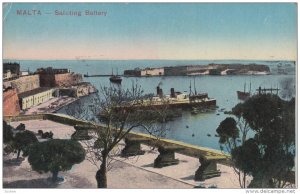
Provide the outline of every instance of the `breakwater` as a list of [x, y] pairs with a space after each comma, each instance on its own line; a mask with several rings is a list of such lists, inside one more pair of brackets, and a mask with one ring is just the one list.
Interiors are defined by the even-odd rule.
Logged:
[[154, 68], [149, 68], [142, 69], [138, 68], [131, 70], [124, 70], [124, 76], [142, 77], [155, 76], [178, 76], [201, 75], [243, 75], [270, 74], [270, 68], [266, 65], [258, 64], [252, 63], [254, 64], [216, 64], [212, 63], [207, 65], [189, 65], [173, 66]]

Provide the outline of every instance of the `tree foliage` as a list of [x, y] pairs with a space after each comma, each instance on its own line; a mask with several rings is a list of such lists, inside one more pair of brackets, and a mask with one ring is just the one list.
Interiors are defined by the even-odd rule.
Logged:
[[233, 149], [231, 154], [235, 164], [237, 168], [241, 169], [247, 174], [251, 174], [251, 172], [257, 171], [257, 164], [261, 158], [260, 157], [260, 151], [258, 146], [256, 142], [253, 138], [249, 138], [251, 139], [246, 140], [242, 146], [238, 146], [234, 149]]
[[36, 172], [43, 173], [52, 172], [54, 181], [56, 180], [58, 172], [61, 171], [66, 171], [71, 169], [74, 164], [80, 163], [84, 160], [85, 156], [85, 151], [81, 144], [77, 142], [72, 140], [53, 139], [48, 141], [40, 142], [36, 143], [30, 146], [28, 160], [33, 170], [38, 171]]
[[[87, 152], [86, 158], [93, 164], [97, 166], [99, 169], [96, 174], [97, 186], [99, 188], [107, 188], [107, 172], [111, 166], [112, 158], [121, 152], [118, 148], [119, 141], [122, 141], [127, 134], [134, 129], [142, 129], [157, 137], [163, 135], [167, 129], [166, 124], [166, 120], [168, 105], [168, 101], [161, 100], [161, 105], [159, 109], [153, 106], [153, 95], [144, 94], [143, 89], [137, 84], [133, 83], [131, 88], [123, 88], [120, 86], [112, 85], [109, 87], [102, 87], [98, 96], [92, 100], [93, 104], [88, 105], [86, 110], [83, 106], [75, 106], [79, 109], [73, 109], [71, 108], [67, 110], [68, 114], [83, 119], [91, 121], [84, 129], [89, 131], [89, 136], [92, 139], [82, 141]], [[149, 115], [155, 114], [155, 117]]]
[[[294, 167], [295, 149], [295, 99], [291, 99], [290, 101], [285, 101], [279, 98], [278, 96], [270, 94], [264, 94], [251, 97], [246, 101], [235, 106], [232, 111], [235, 115], [237, 119], [243, 118], [246, 123], [254, 133], [254, 138], [246, 139], [239, 145], [233, 144], [228, 140], [234, 141], [236, 137], [236, 134], [231, 133], [226, 133], [226, 131], [231, 131], [234, 125], [233, 118], [227, 118], [223, 121], [221, 123], [217, 131], [220, 135], [220, 143], [230, 147], [230, 151], [235, 167], [247, 174], [253, 176], [253, 180], [249, 186], [250, 187], [282, 187], [286, 186], [288, 176]], [[224, 133], [230, 136], [224, 141], [222, 135]], [[225, 121], [230, 124], [225, 125]]]
[[[224, 144], [226, 142], [230, 141], [229, 139], [232, 138], [234, 140], [239, 137], [239, 130], [237, 128], [237, 123], [234, 118], [230, 117], [227, 118], [221, 122], [219, 126], [216, 130], [220, 137], [219, 143]], [[235, 143], [235, 141], [233, 141], [231, 142]]]
[[36, 142], [38, 142], [38, 140], [34, 133], [32, 131], [24, 130], [26, 131], [19, 132], [15, 135], [13, 144], [13, 148], [17, 150], [18, 151], [17, 158], [19, 158], [20, 152], [21, 151], [23, 151], [23, 155], [26, 156], [27, 156], [28, 152], [28, 149], [30, 145]]
[[24, 131], [26, 128], [25, 124], [21, 123], [16, 127], [17, 132], [18, 131]]
[[9, 125], [8, 125], [6, 121], [3, 120], [3, 141], [4, 143], [8, 143], [12, 141], [13, 141], [13, 134], [12, 130], [13, 128]]

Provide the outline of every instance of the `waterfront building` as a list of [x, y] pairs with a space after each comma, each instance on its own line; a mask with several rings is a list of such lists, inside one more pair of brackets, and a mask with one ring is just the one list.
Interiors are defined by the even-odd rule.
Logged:
[[21, 93], [18, 95], [21, 109], [24, 110], [36, 105], [40, 104], [47, 101], [51, 98], [53, 97], [53, 90], [52, 88], [44, 87], [40, 87], [42, 88], [37, 88], [33, 90], [28, 91]]
[[64, 96], [75, 97], [75, 98], [89, 95], [93, 93], [97, 92], [97, 90], [93, 85], [88, 82], [80, 82], [82, 83], [75, 84], [72, 86], [71, 87], [59, 88], [59, 96]]
[[148, 68], [150, 67], [143, 69], [136, 68], [133, 70], [125, 70], [124, 73], [125, 76], [133, 76], [137, 77], [144, 76], [163, 76], [164, 74], [164, 68]]
[[160, 76], [164, 75], [164, 68], [148, 68], [141, 70], [141, 76]]

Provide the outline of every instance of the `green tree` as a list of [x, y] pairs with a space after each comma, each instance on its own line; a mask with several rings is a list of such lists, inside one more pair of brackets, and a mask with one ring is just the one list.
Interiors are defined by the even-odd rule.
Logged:
[[9, 154], [14, 151], [13, 147], [14, 135], [12, 130], [13, 128], [9, 125], [8, 125], [6, 121], [3, 120], [3, 138], [4, 148], [3, 150], [5, 154]]
[[287, 183], [287, 178], [294, 166], [295, 150], [295, 98], [289, 101], [285, 101], [279, 98], [278, 96], [269, 94], [255, 95], [243, 103], [238, 105], [233, 108], [233, 112], [238, 120], [243, 119], [244, 121], [244, 126], [248, 126], [254, 133], [253, 138], [247, 139], [245, 133], [242, 136], [242, 142], [239, 144], [236, 143], [236, 136], [233, 132], [224, 142], [224, 131], [229, 131], [233, 128], [235, 122], [231, 121], [231, 125], [224, 127], [225, 125], [221, 123], [217, 131], [220, 135], [220, 143], [229, 147], [228, 151], [231, 155], [234, 166], [245, 174], [252, 175], [253, 179], [248, 187], [284, 187]]
[[33, 170], [34, 170], [40, 173], [44, 172], [46, 173], [50, 171], [52, 174], [52, 180], [57, 182], [58, 173], [61, 171], [65, 171], [70, 170], [73, 165], [80, 163], [85, 159], [85, 151], [81, 144], [76, 141], [72, 140], [52, 139], [52, 140], [41, 142], [36, 143], [31, 146], [30, 145], [28, 160]]
[[[92, 104], [88, 105], [89, 109], [84, 109], [82, 105], [77, 105], [74, 110], [71, 108], [67, 110], [68, 114], [81, 119], [90, 120], [89, 124], [85, 126], [80, 126], [81, 130], [88, 130], [91, 138], [81, 141], [87, 151], [86, 159], [99, 168], [96, 173], [97, 188], [107, 188], [107, 172], [112, 166], [109, 165], [112, 160], [112, 157], [117, 155], [120, 153], [120, 149], [116, 149], [120, 141], [121, 141], [134, 129], [143, 129], [150, 134], [158, 138], [164, 135], [164, 134], [167, 129], [166, 122], [167, 113], [169, 102], [165, 99], [161, 99], [162, 104], [159, 109], [153, 106], [153, 96], [148, 94], [145, 95], [141, 87], [133, 83], [132, 88], [126, 89], [113, 85], [109, 87], [102, 87], [99, 95], [94, 99]], [[155, 112], [156, 117], [149, 117], [149, 111]], [[92, 114], [89, 113], [90, 110]], [[96, 117], [91, 117], [93, 115]]]
[[[239, 146], [237, 145], [242, 144], [245, 142], [248, 130], [249, 130], [247, 125], [242, 125], [241, 123], [243, 122], [242, 119], [238, 119], [238, 123], [233, 117], [229, 117], [227, 118], [221, 122], [216, 131], [218, 133], [219, 137], [219, 141], [221, 150], [231, 154], [233, 155], [234, 150]], [[240, 168], [236, 165], [234, 165], [233, 168], [235, 172], [238, 176], [239, 183], [241, 188], [245, 188], [246, 186], [246, 182], [247, 172]], [[242, 136], [242, 141], [241, 143], [237, 142], [240, 135], [240, 131], [243, 135]], [[233, 157], [227, 159], [231, 159], [234, 164], [236, 162], [232, 159]]]
[[17, 149], [17, 159], [19, 159], [20, 153], [22, 150], [24, 155], [26, 156], [28, 151], [28, 147], [32, 144], [36, 142], [38, 142], [38, 140], [34, 133], [30, 131], [26, 130], [25, 131], [19, 132], [15, 135], [13, 143], [13, 147], [16, 151]]
[[13, 135], [12, 128], [11, 126], [7, 124], [7, 122], [3, 120], [3, 141], [5, 144], [10, 142], [13, 141]]

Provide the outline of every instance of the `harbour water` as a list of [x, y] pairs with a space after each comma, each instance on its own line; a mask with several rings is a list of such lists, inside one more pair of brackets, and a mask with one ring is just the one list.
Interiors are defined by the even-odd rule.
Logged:
[[[230, 116], [219, 111], [222, 109], [229, 112], [238, 102], [236, 90], [244, 91], [244, 83], [246, 83], [246, 90], [248, 90], [250, 82], [253, 94], [258, 87], [267, 88], [280, 88], [279, 96], [288, 99], [296, 93], [290, 93], [290, 90], [295, 90], [295, 67], [294, 62], [288, 61], [216, 61], [193, 60], [191, 61], [157, 60], [120, 60], [116, 61], [110, 60], [86, 60], [38, 61], [24, 60], [19, 62], [21, 66], [21, 70], [27, 70], [34, 71], [39, 67], [67, 68], [74, 72], [84, 74], [111, 74], [112, 70], [122, 75], [124, 70], [137, 68], [156, 67], [183, 65], [206, 65], [210, 63], [228, 64], [235, 63], [247, 64], [252, 63], [269, 65], [271, 69], [271, 75], [243, 75], [221, 76], [181, 76], [159, 77], [145, 77], [141, 78], [129, 77], [123, 77], [122, 87], [130, 87], [133, 81], [138, 83], [144, 89], [145, 93], [156, 93], [156, 87], [159, 83], [165, 94], [170, 94], [170, 88], [175, 88], [176, 91], [189, 91], [190, 82], [194, 82], [198, 93], [203, 92], [208, 93], [209, 97], [215, 98], [219, 107], [215, 112], [201, 113], [192, 116], [190, 112], [184, 112], [182, 116], [168, 123], [170, 130], [167, 132], [166, 137], [172, 139], [192, 144], [211, 148], [219, 150], [218, 137], [215, 137], [216, 129], [221, 121]], [[109, 77], [88, 77], [83, 79], [93, 84], [99, 89], [102, 86], [107, 86], [110, 84]], [[277, 74], [277, 66], [281, 64], [289, 68], [288, 74]], [[208, 133], [212, 136], [207, 136]]]

